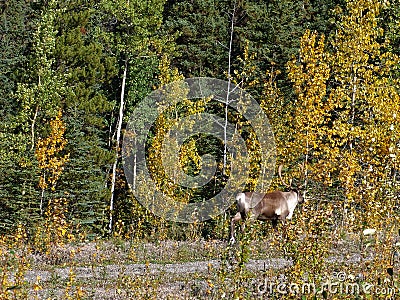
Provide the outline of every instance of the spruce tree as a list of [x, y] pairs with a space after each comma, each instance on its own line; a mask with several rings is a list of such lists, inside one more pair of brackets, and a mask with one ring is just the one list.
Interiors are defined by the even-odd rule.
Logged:
[[70, 205], [69, 214], [77, 223], [84, 224], [99, 232], [104, 225], [104, 221], [108, 192], [106, 185], [107, 177], [111, 156], [107, 143], [109, 137], [108, 130], [112, 108], [112, 102], [109, 98], [109, 87], [116, 72], [114, 59], [106, 51], [97, 37], [99, 27], [95, 12], [95, 1], [59, 1], [60, 10], [55, 25], [58, 33], [55, 52], [57, 63], [56, 67], [57, 73], [64, 75], [67, 87], [63, 105], [64, 117], [66, 124], [66, 139], [69, 141], [65, 149], [71, 155], [59, 184], [67, 198]]

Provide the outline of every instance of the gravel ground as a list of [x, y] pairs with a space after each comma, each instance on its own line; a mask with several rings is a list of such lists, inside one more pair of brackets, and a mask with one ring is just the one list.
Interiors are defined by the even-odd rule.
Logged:
[[[36, 295], [32, 290], [31, 297], [38, 296], [39, 299], [65, 299], [65, 287], [70, 277], [70, 269], [74, 271], [75, 281], [84, 287], [86, 299], [138, 299], [137, 295], [128, 293], [129, 287], [119, 291], [117, 284], [123, 282], [123, 278], [145, 281], [147, 291], [152, 291], [157, 296], [148, 298], [167, 299], [203, 299], [207, 296], [206, 292], [209, 288], [205, 278], [213, 278], [220, 267], [220, 256], [228, 244], [219, 240], [209, 241], [200, 240], [193, 242], [179, 241], [167, 241], [155, 243], [143, 243], [131, 244], [126, 242], [118, 245], [105, 242], [76, 245], [66, 245], [62, 248], [54, 249], [49, 255], [31, 254], [32, 269], [27, 272], [25, 276], [27, 282], [31, 287], [36, 282], [39, 275], [42, 288]], [[246, 263], [246, 271], [260, 274], [268, 269], [281, 269], [291, 262], [281, 258], [251, 259]], [[255, 253], [262, 257], [265, 250], [258, 249]], [[134, 260], [129, 257], [133, 252]], [[153, 288], [151, 283], [156, 283]]]
[[[217, 273], [221, 266], [221, 258], [227, 246], [226, 242], [216, 240], [212, 241], [201, 240], [192, 242], [180, 241], [166, 241], [154, 243], [132, 243], [126, 242], [116, 243], [104, 242], [69, 245], [53, 250], [49, 255], [31, 254], [31, 270], [27, 271], [25, 279], [32, 288], [39, 275], [42, 289], [36, 293], [32, 290], [29, 298], [48, 299], [65, 299], [65, 288], [70, 277], [71, 268], [75, 277], [75, 283], [85, 291], [84, 299], [143, 299], [145, 294], [148, 299], [214, 299], [210, 293], [210, 286], [217, 283], [212, 281], [218, 278]], [[270, 245], [264, 241], [251, 246], [251, 259], [246, 264], [245, 270], [249, 273], [248, 281], [249, 287], [262, 283], [263, 277], [266, 273], [279, 275], [281, 270], [292, 262], [282, 258], [282, 253], [275, 253], [276, 257], [272, 256]], [[334, 249], [327, 261], [338, 265], [356, 265], [362, 260], [356, 246], [351, 242], [342, 242]], [[223, 284], [229, 286], [234, 286], [233, 278], [228, 276]], [[374, 256], [371, 252], [365, 259], [369, 260]], [[224, 270], [230, 272], [229, 266]]]
[[[183, 274], [187, 275], [197, 273], [195, 274], [207, 273], [210, 268], [215, 270], [219, 268], [220, 262], [216, 260], [210, 260], [208, 261], [200, 261], [169, 264], [158, 264], [154, 263], [144, 264], [138, 264], [116, 265], [116, 264], [94, 267], [74, 267], [74, 271], [77, 279], [87, 280], [93, 278], [93, 279], [106, 278], [110, 280], [115, 280], [122, 273], [129, 276], [148, 275], [157, 275], [170, 273], [176, 275]], [[25, 278], [31, 284], [36, 281], [37, 276], [40, 276], [42, 282], [50, 281], [55, 277], [59, 280], [67, 280], [69, 276], [69, 267], [56, 267], [50, 271], [34, 269], [27, 272]], [[290, 264], [290, 262], [284, 259], [270, 259], [268, 260], [250, 260], [246, 264], [246, 269], [256, 272], [261, 272], [267, 269], [280, 269]]]
[[[154, 263], [144, 264], [139, 263], [135, 264], [119, 265], [114, 264], [110, 265], [94, 267], [74, 267], [74, 271], [76, 276], [76, 280], [82, 282], [91, 282], [93, 286], [85, 288], [86, 294], [90, 294], [90, 299], [126, 299], [126, 293], [118, 294], [117, 289], [113, 287], [104, 288], [98, 283], [111, 282], [115, 282], [122, 274], [129, 277], [142, 276], [147, 276], [150, 278], [168, 278], [172, 279], [158, 285], [156, 292], [160, 299], [182, 299], [195, 298], [192, 294], [204, 294], [207, 288], [206, 281], [199, 279], [195, 280], [189, 278], [193, 275], [200, 276], [219, 269], [220, 264], [218, 260], [210, 260], [208, 261], [201, 261], [178, 263], [158, 264]], [[58, 267], [51, 270], [31, 270], [27, 272], [26, 279], [30, 285], [36, 281], [38, 275], [40, 276], [42, 285], [47, 285], [53, 281], [64, 282], [68, 280], [69, 276], [69, 267]], [[268, 260], [250, 260], [246, 265], [247, 270], [258, 273], [271, 268], [282, 268], [290, 263], [283, 259], [270, 259]], [[38, 295], [42, 298], [63, 299], [64, 289], [52, 288], [44, 288]], [[180, 276], [186, 279], [184, 281], [179, 281]]]

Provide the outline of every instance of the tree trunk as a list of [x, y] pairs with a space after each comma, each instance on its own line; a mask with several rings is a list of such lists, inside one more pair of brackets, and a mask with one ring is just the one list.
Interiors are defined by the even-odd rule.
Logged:
[[31, 149], [29, 150], [33, 151], [35, 146], [35, 125], [39, 109], [39, 107], [37, 104], [36, 108], [35, 113], [32, 119], [31, 128]]
[[[45, 189], [43, 186], [41, 190], [40, 206], [40, 214], [42, 217], [44, 213], [43, 211], [44, 197]], [[43, 181], [45, 182], [46, 177], [45, 176], [45, 172], [43, 172]]]
[[116, 144], [115, 149], [116, 153], [115, 158], [112, 169], [111, 191], [110, 204], [109, 227], [109, 233], [112, 233], [113, 219], [114, 199], [116, 176], [116, 172], [119, 155], [120, 149], [120, 141], [122, 126], [124, 110], [124, 98], [126, 82], [128, 62], [128, 59], [125, 60], [121, 91], [120, 102], [119, 114], [116, 135]]
[[226, 99], [225, 108], [225, 114], [224, 135], [224, 145], [223, 166], [223, 173], [226, 174], [227, 154], [227, 137], [228, 115], [228, 111], [229, 99], [231, 91], [230, 89], [231, 81], [231, 65], [232, 45], [233, 41], [234, 25], [234, 21], [236, 10], [236, 3], [235, 3], [231, 17], [230, 36], [229, 46], [228, 61], [228, 83]]
[[[136, 187], [137, 169], [137, 154], [135, 151], [133, 162], [133, 177], [132, 190], [135, 191], [136, 191]], [[136, 133], [135, 131], [134, 145], [134, 149], [137, 149], [137, 140]]]

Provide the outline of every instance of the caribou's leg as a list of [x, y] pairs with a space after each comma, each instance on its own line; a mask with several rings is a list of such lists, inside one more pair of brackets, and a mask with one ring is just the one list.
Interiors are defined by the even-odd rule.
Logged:
[[272, 225], [276, 233], [278, 231], [277, 227], [278, 221], [278, 219], [273, 219], [271, 220], [272, 224]]
[[235, 236], [234, 238], [235, 232], [235, 223], [241, 220], [242, 218], [242, 216], [240, 212], [237, 212], [235, 216], [231, 219], [231, 230], [230, 243], [233, 244], [235, 243]]

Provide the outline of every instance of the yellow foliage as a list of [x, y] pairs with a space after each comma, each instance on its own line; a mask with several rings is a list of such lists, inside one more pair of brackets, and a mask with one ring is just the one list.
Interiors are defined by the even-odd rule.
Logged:
[[398, 82], [391, 78], [391, 72], [398, 64], [400, 60], [396, 55], [382, 49], [387, 45], [377, 42], [383, 36], [383, 30], [377, 26], [381, 5], [380, 1], [371, 0], [349, 1], [347, 5], [348, 14], [341, 15], [340, 21], [341, 25], [332, 44], [336, 50], [330, 57], [330, 64], [332, 68], [332, 74], [337, 86], [328, 95], [335, 108], [331, 115], [331, 126], [327, 126], [325, 131], [327, 142], [324, 148], [325, 159], [328, 163], [324, 165], [324, 170], [335, 168], [337, 177], [345, 189], [347, 206], [361, 205], [362, 213], [355, 224], [359, 231], [361, 226], [368, 226], [374, 218], [370, 218], [376, 211], [376, 201], [382, 204], [388, 200], [385, 196], [377, 198], [375, 196], [378, 191], [390, 188], [393, 183], [391, 179], [391, 172], [398, 161], [395, 142], [400, 139], [400, 132], [396, 125], [400, 120], [397, 113], [400, 108], [400, 100], [397, 88]]
[[[317, 34], [307, 30], [301, 39], [299, 58], [290, 60], [287, 65], [289, 78], [292, 82], [297, 98], [291, 113], [287, 117], [294, 128], [290, 128], [294, 133], [293, 139], [287, 140], [284, 147], [290, 149], [292, 158], [289, 160], [298, 159], [300, 155], [304, 161], [305, 173], [307, 175], [310, 168], [309, 161], [310, 156], [318, 156], [319, 144], [325, 133], [320, 130], [333, 106], [332, 102], [325, 98], [327, 88], [326, 84], [330, 74], [330, 69], [328, 61], [328, 55], [325, 51], [324, 34], [317, 39]], [[317, 167], [315, 172], [311, 172], [314, 177], [320, 177], [319, 167]]]
[[399, 159], [399, 148], [396, 144], [400, 139], [399, 121], [400, 99], [398, 91], [399, 81], [392, 76], [400, 61], [399, 57], [386, 49], [388, 41], [382, 42], [383, 30], [378, 27], [378, 19], [382, 5], [380, 1], [374, 0], [347, 1], [347, 10], [337, 10], [339, 18], [338, 28], [330, 48], [334, 50], [329, 53], [324, 49], [324, 37], [308, 31], [301, 38], [299, 56], [288, 63], [288, 77], [292, 81], [296, 98], [294, 103], [286, 102], [275, 83], [277, 71], [271, 70], [264, 88], [265, 96], [262, 104], [272, 116], [279, 156], [289, 165], [303, 160], [308, 179], [328, 186], [337, 185], [339, 194], [343, 193], [341, 199], [334, 199], [328, 204], [318, 202], [317, 211], [307, 209], [307, 223], [302, 218], [296, 222], [296, 228], [288, 231], [294, 240], [301, 233], [294, 231], [300, 228], [305, 237], [301, 246], [294, 242], [287, 245], [287, 251], [295, 262], [287, 273], [295, 282], [306, 273], [324, 275], [324, 258], [328, 254], [330, 240], [326, 240], [327, 232], [314, 233], [316, 229], [326, 231], [331, 225], [333, 210], [342, 215], [342, 224], [346, 232], [362, 233], [364, 228], [371, 228], [380, 233], [369, 246], [374, 248], [374, 262], [361, 261], [359, 267], [366, 276], [366, 282], [375, 282], [386, 275], [386, 268], [391, 265], [394, 233], [399, 224], [399, 216], [395, 209], [398, 190], [395, 175], [398, 171]]
[[232, 82], [237, 85], [239, 85], [243, 89], [247, 89], [255, 87], [259, 82], [257, 78], [255, 78], [256, 65], [255, 61], [256, 53], [249, 53], [249, 42], [247, 39], [243, 51], [243, 57], [238, 57], [239, 64], [238, 68], [233, 71], [234, 77], [233, 75]]
[[36, 147], [35, 156], [39, 164], [39, 168], [43, 170], [42, 176], [40, 177], [39, 184], [40, 188], [45, 189], [49, 187], [54, 191], [56, 183], [64, 168], [65, 163], [69, 160], [69, 153], [62, 156], [58, 155], [65, 148], [67, 141], [64, 137], [64, 135], [66, 128], [62, 119], [61, 109], [58, 114], [54, 119], [50, 121], [51, 133], [47, 138], [39, 139]]
[[[66, 128], [62, 118], [61, 109], [58, 114], [54, 119], [50, 121], [50, 127], [51, 131], [48, 137], [43, 139], [39, 139], [36, 147], [35, 156], [38, 161], [42, 174], [39, 180], [39, 186], [42, 190], [42, 197], [41, 201], [43, 201], [44, 191], [49, 188], [51, 191], [55, 191], [56, 184], [63, 170], [65, 165], [69, 159], [69, 154], [60, 155], [67, 143], [67, 141], [64, 136]], [[66, 219], [66, 214], [68, 210], [68, 201], [64, 198], [56, 198], [54, 199], [49, 199], [45, 216], [46, 218], [42, 227], [38, 225], [35, 235], [34, 244], [37, 247], [48, 252], [52, 245], [62, 245], [64, 241], [74, 239], [71, 233], [71, 229]]]
[[184, 76], [181, 74], [179, 74], [179, 72], [177, 68], [172, 68], [171, 70], [171, 63], [169, 58], [165, 53], [161, 58], [159, 63], [159, 67], [160, 74], [159, 76], [160, 86], [164, 86], [166, 84], [176, 81], [183, 80]]

